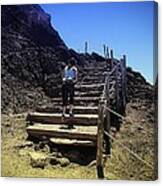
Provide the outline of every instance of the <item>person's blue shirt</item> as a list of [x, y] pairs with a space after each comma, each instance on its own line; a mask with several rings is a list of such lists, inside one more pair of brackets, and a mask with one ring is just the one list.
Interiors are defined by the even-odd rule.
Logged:
[[70, 67], [70, 69], [67, 65], [64, 70], [64, 75], [63, 80], [76, 80], [77, 78], [77, 68], [74, 66]]

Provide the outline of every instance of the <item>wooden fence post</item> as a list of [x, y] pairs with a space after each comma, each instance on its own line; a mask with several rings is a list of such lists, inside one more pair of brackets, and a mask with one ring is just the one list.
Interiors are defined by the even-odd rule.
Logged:
[[106, 46], [107, 45], [103, 44], [103, 48], [104, 58], [106, 58]]
[[85, 45], [85, 54], [89, 53], [88, 52], [88, 42], [86, 40]]
[[113, 58], [114, 57], [113, 54], [113, 50], [111, 48], [110, 52], [111, 62], [111, 69], [112, 69], [114, 65]]
[[109, 59], [109, 47], [107, 45], [106, 51], [107, 55], [107, 59]]
[[[109, 92], [110, 88], [110, 78], [109, 73], [108, 73], [106, 85], [106, 94], [105, 92], [106, 96], [106, 102], [107, 100], [106, 105], [109, 109], [110, 105], [110, 96]], [[110, 133], [110, 129], [111, 125], [110, 120], [111, 119], [110, 116], [110, 112], [108, 111], [106, 111], [105, 122], [104, 130], [105, 130], [109, 133]], [[106, 149], [105, 149], [107, 154], [110, 154], [110, 138], [108, 136], [104, 135], [106, 145]]]
[[127, 93], [127, 78], [126, 65], [126, 55], [123, 55], [123, 60], [124, 74], [124, 104], [126, 108]]
[[121, 63], [122, 75], [122, 83], [121, 81], [122, 85], [122, 112], [123, 116], [125, 113], [126, 99], [126, 90], [125, 83], [126, 83], [125, 80], [126, 82], [125, 77], [126, 72], [124, 71], [126, 70], [125, 67], [126, 69], [124, 59], [121, 59]]
[[113, 54], [113, 50], [111, 48], [110, 52], [111, 58], [112, 60], [114, 58]]
[[98, 123], [97, 138], [97, 147], [96, 162], [96, 166], [98, 178], [104, 178], [103, 162], [103, 142], [104, 126], [104, 110], [103, 103], [104, 102], [100, 101], [99, 106], [99, 114]]
[[[116, 78], [116, 110], [119, 114], [119, 106], [120, 102], [119, 95], [119, 79], [118, 74], [119, 76], [118, 72], [119, 68], [118, 70], [119, 66], [119, 64], [117, 64], [116, 69], [116, 76], [115, 74]], [[120, 125], [119, 118], [116, 117], [116, 128], [118, 132], [120, 129]]]

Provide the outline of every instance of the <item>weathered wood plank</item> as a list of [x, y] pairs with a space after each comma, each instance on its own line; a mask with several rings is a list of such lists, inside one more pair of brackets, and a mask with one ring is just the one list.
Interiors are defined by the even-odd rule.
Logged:
[[[74, 97], [74, 105], [82, 105], [89, 106], [91, 104], [98, 105], [99, 101], [100, 98], [98, 97], [89, 96], [91, 97], [85, 97], [78, 95], [78, 97]], [[51, 100], [53, 104], [58, 105], [62, 105], [62, 98], [60, 97], [56, 97], [58, 98], [52, 98], [52, 100]]]
[[102, 90], [104, 86], [104, 83], [99, 83], [101, 84], [92, 84], [78, 85], [79, 84], [75, 85], [76, 90], [77, 89], [89, 89], [93, 90], [95, 87], [97, 91], [98, 90], [101, 88]]
[[96, 147], [96, 142], [94, 141], [82, 140], [70, 139], [56, 138], [50, 138], [50, 141], [55, 144], [58, 145], [64, 145], [79, 146], [92, 147]]
[[[123, 68], [124, 68], [124, 107], [126, 107], [126, 102], [127, 102], [127, 71], [126, 71], [126, 55], [123, 55]], [[124, 109], [126, 109], [124, 108]]]
[[67, 126], [55, 125], [50, 125], [36, 124], [32, 126], [29, 126], [26, 128], [27, 132], [30, 137], [42, 138], [42, 136], [45, 136], [49, 138], [55, 137], [58, 138], [77, 139], [82, 140], [87, 140], [96, 141], [97, 127], [88, 127], [76, 126], [72, 129], [68, 129], [68, 127]]
[[[107, 102], [106, 103], [106, 107], [108, 107], [109, 109], [110, 105], [110, 74], [108, 74], [106, 84], [106, 91], [105, 95], [106, 93], [106, 98]], [[104, 130], [106, 130], [109, 134], [110, 132], [111, 123], [111, 119], [110, 112], [107, 110], [105, 110], [106, 114], [106, 118], [104, 122]], [[104, 138], [106, 146], [105, 150], [107, 154], [110, 154], [110, 141], [109, 137], [105, 135]]]
[[[74, 101], [99, 101], [100, 98], [98, 97], [74, 97]], [[52, 98], [51, 101], [54, 102], [62, 102], [62, 98], [60, 97], [55, 97], [57, 98]]]
[[[89, 107], [79, 106], [75, 106], [73, 110], [74, 114], [97, 114], [98, 112], [98, 107], [91, 107], [87, 106]], [[62, 113], [62, 108], [63, 110], [62, 106], [56, 106], [53, 105], [49, 106], [41, 106], [36, 108], [36, 112], [51, 113]], [[69, 113], [69, 106], [67, 110], [68, 110]]]
[[99, 97], [102, 93], [102, 91], [98, 91], [94, 90], [95, 91], [89, 91], [83, 92], [79, 91], [81, 92], [78, 91], [78, 93], [76, 90], [75, 95], [85, 97]]
[[99, 114], [98, 123], [97, 138], [97, 147], [96, 162], [96, 166], [98, 177], [99, 178], [104, 178], [103, 162], [103, 141], [104, 125], [104, 109], [103, 104], [104, 103], [100, 102], [99, 107]]
[[[120, 104], [119, 91], [121, 90], [119, 90], [118, 75], [118, 68], [119, 64], [117, 64], [116, 72], [115, 77], [116, 75], [116, 90], [115, 88], [116, 94], [116, 112], [120, 113], [119, 112], [120, 108]], [[116, 118], [116, 128], [118, 132], [120, 129], [120, 124], [117, 117]]]
[[61, 114], [44, 113], [38, 113], [34, 112], [36, 113], [29, 113], [26, 120], [32, 123], [37, 122], [37, 123], [52, 124], [67, 124], [84, 125], [97, 125], [97, 123], [98, 115], [94, 114], [90, 115], [91, 114], [77, 114], [73, 117], [69, 117], [69, 115], [66, 115], [63, 120], [63, 118]]
[[100, 78], [98, 79], [84, 79], [82, 83], [83, 85], [86, 84], [91, 84], [100, 83], [104, 83], [104, 78]]
[[105, 70], [106, 72], [107, 68], [107, 65], [101, 67], [100, 66], [94, 67], [85, 67], [81, 70], [84, 71], [104, 71]]
[[[93, 97], [98, 97], [102, 94], [102, 90], [95, 90], [81, 91], [77, 91], [76, 89], [75, 94], [75, 96], [78, 96], [76, 97], [81, 96], [86, 97], [90, 97], [95, 96]], [[59, 94], [60, 98], [62, 95], [61, 91]]]

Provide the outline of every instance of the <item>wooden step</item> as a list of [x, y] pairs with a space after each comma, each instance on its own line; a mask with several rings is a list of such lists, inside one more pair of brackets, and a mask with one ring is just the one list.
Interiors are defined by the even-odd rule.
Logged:
[[[96, 107], [100, 104], [99, 103], [98, 101], [91, 102], [93, 101], [88, 102], [90, 101], [78, 101], [80, 102], [76, 101], [74, 102], [74, 106], [81, 105], [79, 106], [88, 107]], [[63, 105], [62, 102], [57, 101], [59, 102], [55, 102], [51, 103], [56, 107], [57, 106], [62, 106]]]
[[97, 87], [95, 88], [99, 87], [103, 87], [104, 85], [104, 83], [99, 83], [101, 84], [86, 84], [84, 85], [80, 84], [82, 85], [79, 84], [75, 85], [75, 88], [81, 88], [79, 87], [86, 88], [92, 88]]
[[109, 72], [109, 70], [102, 68], [98, 69], [94, 68], [90, 68], [90, 69], [91, 70], [87, 69], [82, 72], [82, 74], [91, 74], [92, 75], [97, 73], [98, 74], [103, 74], [103, 72]]
[[[101, 97], [74, 97], [74, 102], [81, 102], [79, 101], [84, 102], [82, 101], [89, 102], [98, 102], [100, 98]], [[55, 97], [50, 100], [53, 102], [62, 102], [62, 98], [60, 97]]]
[[[97, 114], [98, 112], [98, 107], [87, 107], [79, 106], [75, 106], [73, 110], [74, 114]], [[61, 113], [63, 108], [61, 107], [63, 106], [58, 106], [51, 105], [47, 106], [41, 106], [36, 108], [36, 112], [52, 113]]]
[[78, 79], [81, 80], [84, 78], [84, 79], [89, 76], [90, 77], [92, 78], [90, 79], [95, 79], [100, 78], [101, 79], [105, 77], [107, 73], [108, 75], [108, 72], [101, 72], [103, 73], [95, 72], [93, 73], [92, 71], [91, 73], [87, 73], [81, 74], [78, 75]]
[[93, 67], [85, 67], [81, 70], [84, 71], [96, 71], [94, 70], [99, 71], [104, 71], [109, 70], [107, 67], [107, 66], [102, 67], [98, 66], [97, 67], [95, 66]]
[[55, 144], [56, 145], [64, 145], [77, 146], [92, 147], [96, 147], [96, 142], [94, 141], [83, 140], [71, 139], [57, 138], [50, 138], [50, 142]]
[[[98, 91], [96, 90], [100, 91], [103, 90], [105, 83], [95, 83], [91, 84], [93, 83], [82, 84], [82, 82], [78, 82], [75, 86], [75, 90], [78, 91], [83, 91], [81, 92], [85, 91], [83, 92], [88, 91]], [[59, 93], [61, 91], [62, 85], [58, 85], [57, 90], [58, 88]]]
[[[96, 106], [94, 105], [98, 106], [100, 98], [98, 97], [75, 97], [74, 100], [74, 105], [87, 106], [93, 106], [91, 105]], [[51, 100], [53, 104], [57, 106], [58, 105], [60, 105], [61, 107], [62, 103], [62, 98], [60, 97], [58, 98], [52, 98], [52, 100]]]
[[28, 133], [29, 137], [41, 138], [44, 136], [48, 137], [49, 138], [55, 137], [56, 138], [76, 139], [81, 140], [87, 140], [96, 141], [97, 133], [97, 127], [88, 127], [76, 126], [72, 129], [68, 129], [68, 127], [67, 126], [55, 125], [36, 124], [32, 126], [28, 126], [26, 129], [27, 133]]
[[78, 92], [80, 91], [75, 91], [75, 95], [77, 96], [86, 97], [100, 97], [102, 93], [102, 91], [98, 91], [97, 89], [97, 91], [95, 90], [93, 91], [92, 91], [80, 92], [82, 91]]
[[84, 77], [85, 76], [96, 76], [101, 77], [106, 75], [107, 74], [109, 73], [106, 71], [100, 71], [102, 72], [98, 71], [96, 72], [90, 71], [86, 72], [83, 72], [83, 74], [80, 74]]
[[[91, 90], [83, 92], [81, 91], [75, 91], [75, 96], [80, 97], [78, 96], [85, 97], [100, 97], [102, 93], [102, 91], [97, 91], [99, 90], [95, 91], [97, 90], [92, 91]], [[62, 95], [62, 92], [60, 90], [59, 97], [63, 96]]]
[[86, 75], [88, 76], [84, 76], [84, 79], [89, 80], [95, 80], [104, 79], [104, 76], [99, 77], [97, 76], [92, 76]]
[[85, 84], [89, 84], [87, 83], [92, 84], [98, 83], [96, 84], [103, 83], [104, 83], [104, 78], [100, 79], [84, 79], [82, 83], [84, 85]]
[[75, 117], [68, 117], [70, 116], [66, 114], [66, 115], [63, 119], [62, 114], [43, 113], [38, 113], [36, 112], [34, 113], [29, 113], [27, 116], [26, 120], [32, 123], [36, 123], [53, 124], [68, 124], [81, 125], [85, 125], [90, 126], [88, 125], [94, 126], [92, 125], [97, 125], [98, 115], [96, 114], [91, 114], [93, 115], [87, 114], [77, 114], [73, 116]]
[[101, 84], [86, 84], [82, 85], [81, 83], [81, 85], [79, 84], [75, 85], [75, 89], [78, 90], [85, 91], [92, 90], [90, 91], [97, 90], [95, 91], [99, 90], [103, 90], [104, 86], [104, 83], [99, 83]]

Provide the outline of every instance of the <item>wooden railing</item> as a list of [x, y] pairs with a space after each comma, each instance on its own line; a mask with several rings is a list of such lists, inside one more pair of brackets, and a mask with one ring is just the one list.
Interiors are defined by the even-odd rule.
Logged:
[[[105, 135], [104, 131], [108, 134], [110, 133], [110, 129], [112, 125], [111, 113], [115, 118], [114, 122], [116, 123], [116, 128], [118, 132], [120, 128], [120, 121], [118, 116], [117, 118], [117, 114], [125, 115], [126, 99], [126, 59], [125, 55], [120, 61], [118, 61], [113, 58], [113, 53], [111, 56], [111, 60], [109, 60], [111, 64], [111, 68], [105, 78], [105, 84], [102, 97], [101, 98], [99, 102], [99, 116], [98, 120], [97, 139], [97, 147], [96, 162], [96, 166], [98, 178], [104, 178], [103, 156], [104, 149], [106, 154], [110, 154], [110, 139], [108, 135]], [[114, 96], [115, 101], [115, 105], [112, 105], [110, 99], [110, 90], [111, 78], [116, 80], [115, 81], [115, 90], [114, 88], [115, 94], [115, 98]], [[105, 144], [105, 150], [104, 148], [104, 143]]]

